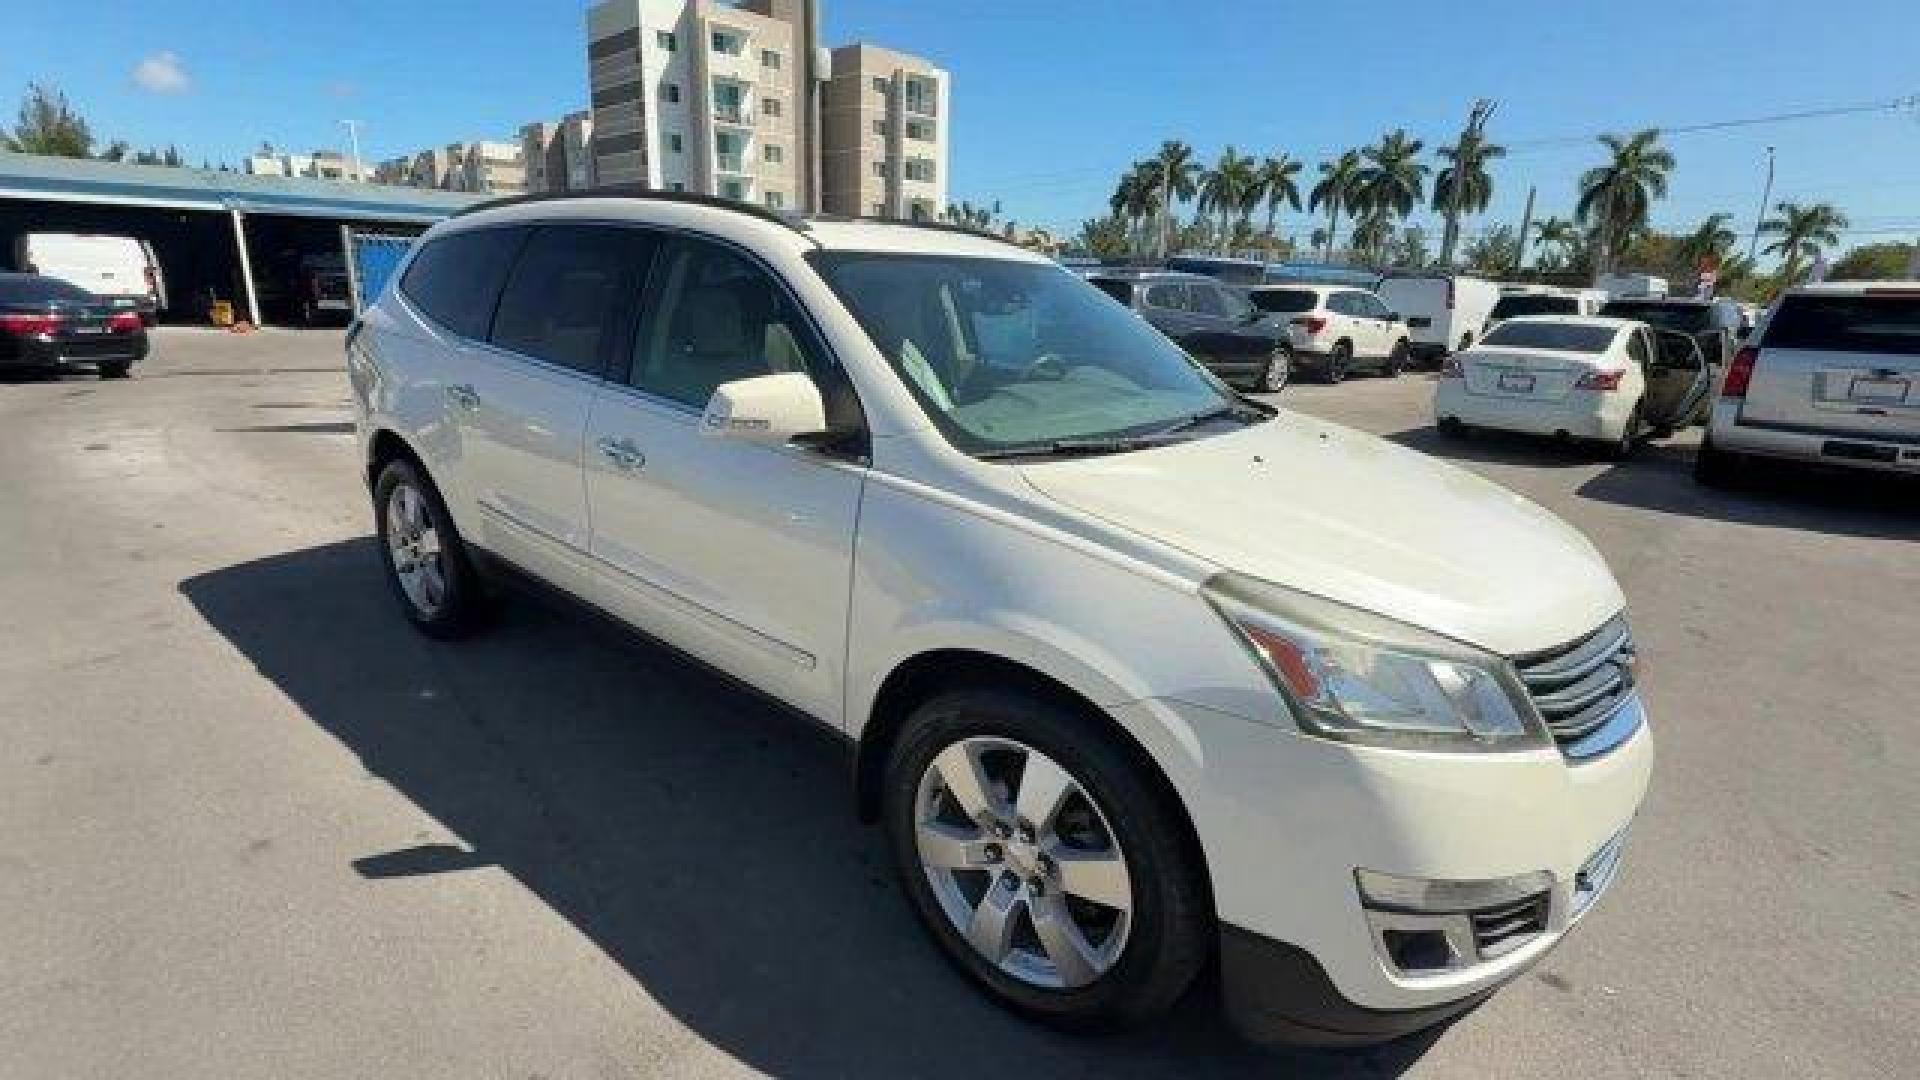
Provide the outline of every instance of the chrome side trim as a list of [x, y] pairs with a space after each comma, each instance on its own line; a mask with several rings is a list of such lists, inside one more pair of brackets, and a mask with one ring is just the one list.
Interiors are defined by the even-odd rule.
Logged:
[[1602, 756], [1623, 744], [1643, 727], [1646, 719], [1644, 708], [1637, 693], [1630, 693], [1598, 727], [1578, 739], [1560, 745], [1564, 756], [1575, 762]]

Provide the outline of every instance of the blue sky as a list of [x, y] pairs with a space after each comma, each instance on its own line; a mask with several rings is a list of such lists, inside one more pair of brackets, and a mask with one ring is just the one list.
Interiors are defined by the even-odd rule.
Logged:
[[[1734, 3], [1616, 0], [1581, 5], [1403, 0], [1341, 5], [1270, 0], [823, 0], [828, 41], [870, 40], [929, 56], [955, 74], [952, 195], [1001, 202], [1009, 217], [1063, 227], [1102, 212], [1116, 172], [1169, 137], [1186, 138], [1210, 161], [1226, 143], [1256, 153], [1287, 151], [1312, 161], [1401, 125], [1432, 143], [1454, 134], [1476, 95], [1500, 101], [1490, 132], [1516, 151], [1495, 169], [1496, 199], [1484, 223], [1518, 220], [1528, 184], [1539, 186], [1540, 213], [1568, 213], [1577, 174], [1598, 159], [1593, 143], [1530, 144], [1601, 131], [1743, 119], [1920, 95], [1920, 3], [1910, 0]], [[0, 61], [0, 111], [32, 79], [55, 81], [85, 110], [101, 136], [146, 144], [178, 143], [190, 158], [236, 161], [263, 138], [289, 150], [344, 144], [339, 118], [359, 119], [369, 160], [463, 138], [509, 136], [520, 123], [583, 107], [586, 95], [581, 0], [262, 3], [257, 0], [150, 0], [63, 5], [31, 0], [9, 16]], [[1776, 198], [1833, 201], [1854, 219], [1849, 242], [1909, 238], [1920, 229], [1920, 107], [1673, 136], [1679, 167], [1655, 223], [1676, 229], [1718, 209], [1751, 227], [1768, 144], [1778, 151]], [[1314, 223], [1289, 213], [1282, 228], [1304, 234]]]

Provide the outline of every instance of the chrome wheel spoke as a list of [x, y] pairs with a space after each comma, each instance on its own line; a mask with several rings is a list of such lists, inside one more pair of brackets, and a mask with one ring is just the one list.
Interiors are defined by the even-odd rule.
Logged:
[[997, 965], [1006, 958], [1011, 948], [1016, 921], [1015, 916], [1022, 905], [1022, 894], [1017, 888], [1005, 888], [1001, 880], [996, 880], [989, 887], [974, 910], [972, 920], [966, 931], [968, 939], [977, 951]]
[[1027, 902], [1031, 922], [1047, 959], [1052, 963], [1062, 983], [1069, 987], [1082, 986], [1097, 978], [1101, 970], [1100, 960], [1073, 919], [1064, 898], [1056, 892], [1042, 896], [1030, 897]]
[[1036, 832], [1043, 833], [1049, 830], [1061, 805], [1077, 788], [1069, 774], [1051, 759], [1037, 752], [1029, 752], [1026, 758], [1014, 806], [1020, 818]]
[[993, 841], [978, 828], [967, 828], [929, 819], [918, 826], [916, 838], [919, 855], [924, 865], [946, 869], [963, 869], [987, 866], [997, 861], [989, 856]]
[[437, 559], [441, 552], [441, 546], [436, 529], [429, 527], [423, 531], [418, 540], [418, 549], [423, 556]]
[[445, 601], [445, 583], [438, 557], [425, 560], [420, 564], [419, 573], [423, 605], [427, 610], [436, 609]]
[[1088, 851], [1055, 844], [1047, 851], [1055, 866], [1061, 890], [1069, 894], [1123, 912], [1131, 911], [1132, 896], [1128, 871], [1125, 862], [1115, 850]]
[[971, 820], [983, 824], [997, 815], [997, 801], [989, 794], [988, 783], [968, 743], [955, 743], [944, 750], [937, 756], [933, 764], [947, 792]]

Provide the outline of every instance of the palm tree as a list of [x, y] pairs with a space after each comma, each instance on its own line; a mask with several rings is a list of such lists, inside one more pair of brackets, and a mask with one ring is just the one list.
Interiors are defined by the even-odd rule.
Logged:
[[1328, 227], [1324, 232], [1325, 261], [1331, 261], [1337, 234], [1339, 218], [1343, 210], [1351, 206], [1359, 192], [1358, 182], [1363, 162], [1358, 150], [1347, 150], [1337, 159], [1322, 163], [1317, 167], [1322, 177], [1309, 194], [1308, 209], [1315, 212], [1324, 204], [1328, 209]]
[[1760, 232], [1782, 237], [1765, 248], [1766, 253], [1783, 255], [1786, 261], [1782, 282], [1787, 285], [1797, 284], [1800, 260], [1804, 257], [1816, 263], [1825, 249], [1839, 244], [1838, 232], [1847, 228], [1850, 221], [1836, 208], [1827, 202], [1804, 206], [1787, 200], [1775, 204], [1779, 217], [1762, 221]]
[[1141, 164], [1153, 172], [1153, 191], [1161, 195], [1157, 246], [1161, 255], [1165, 256], [1173, 221], [1174, 205], [1192, 200], [1196, 196], [1198, 167], [1194, 160], [1192, 147], [1180, 140], [1165, 140], [1156, 155]]
[[1378, 265], [1384, 262], [1385, 248], [1392, 238], [1394, 220], [1390, 207], [1384, 204], [1370, 202], [1357, 214], [1352, 244], [1369, 264]]
[[1303, 163], [1282, 152], [1278, 157], [1267, 157], [1259, 167], [1257, 177], [1257, 194], [1264, 201], [1266, 210], [1266, 231], [1270, 236], [1274, 232], [1276, 212], [1284, 203], [1297, 213], [1301, 210], [1302, 200], [1297, 178], [1303, 167]]
[[1396, 216], [1407, 216], [1423, 198], [1425, 178], [1430, 166], [1418, 159], [1424, 147], [1423, 141], [1411, 138], [1402, 128], [1384, 135], [1378, 144], [1364, 148], [1362, 154], [1367, 163], [1360, 173], [1358, 183], [1367, 206], [1381, 208]]
[[1630, 237], [1646, 228], [1651, 203], [1666, 196], [1668, 175], [1675, 167], [1674, 155], [1659, 143], [1659, 129], [1645, 129], [1625, 138], [1610, 133], [1599, 137], [1610, 154], [1610, 162], [1587, 171], [1580, 180], [1580, 193], [1575, 216], [1581, 224], [1594, 223], [1599, 249], [1596, 272], [1610, 271], [1613, 255], [1623, 248]]
[[1450, 266], [1459, 235], [1459, 223], [1461, 215], [1483, 213], [1489, 205], [1493, 191], [1492, 179], [1486, 170], [1487, 163], [1506, 155], [1506, 148], [1487, 141], [1483, 132], [1470, 126], [1454, 145], [1437, 147], [1436, 155], [1449, 163], [1436, 174], [1431, 207], [1444, 215], [1444, 226], [1440, 261], [1443, 266]]
[[1580, 235], [1574, 223], [1564, 218], [1550, 216], [1533, 224], [1535, 234], [1534, 245], [1545, 255], [1552, 255], [1557, 263], [1570, 261], [1580, 239]]
[[1251, 211], [1257, 191], [1258, 174], [1253, 157], [1238, 154], [1230, 144], [1222, 152], [1215, 166], [1201, 177], [1199, 188], [1200, 197], [1199, 208], [1201, 213], [1215, 213], [1219, 219], [1219, 241], [1223, 249], [1232, 243], [1234, 220], [1243, 220]]
[[1141, 160], [1122, 176], [1110, 201], [1110, 209], [1117, 215], [1127, 218], [1129, 225], [1130, 247], [1136, 251], [1146, 250], [1146, 226], [1156, 219], [1163, 200], [1160, 188], [1161, 171], [1153, 160]]

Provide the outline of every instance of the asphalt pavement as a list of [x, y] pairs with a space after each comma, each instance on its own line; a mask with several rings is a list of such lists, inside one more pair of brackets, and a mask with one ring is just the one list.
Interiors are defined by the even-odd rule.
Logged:
[[988, 1004], [944, 965], [892, 884], [877, 835], [852, 819], [843, 750], [832, 740], [608, 624], [527, 601], [509, 603], [490, 635], [458, 646], [426, 641], [406, 628], [381, 580], [354, 454], [338, 333], [168, 331], [131, 383], [96, 383], [91, 376], [0, 384], [0, 1017], [0, 1078], [839, 1076], [1861, 1077], [1911, 1075], [1920, 1056], [1920, 662], [1920, 504], [1912, 485], [1797, 476], [1730, 495], [1691, 482], [1692, 432], [1615, 465], [1551, 443], [1489, 435], [1448, 443], [1429, 425], [1427, 376], [1290, 387], [1279, 401], [1450, 458], [1556, 510], [1592, 537], [1627, 589], [1658, 746], [1656, 774], [1614, 891], [1556, 953], [1477, 1011], [1436, 1035], [1361, 1054], [1274, 1053], [1238, 1044], [1200, 993], [1164, 1025], [1118, 1037], [1073, 1038], [1030, 1026]]

